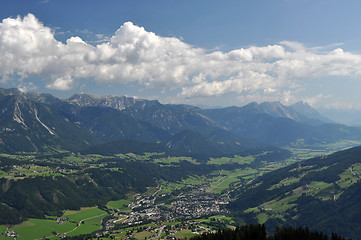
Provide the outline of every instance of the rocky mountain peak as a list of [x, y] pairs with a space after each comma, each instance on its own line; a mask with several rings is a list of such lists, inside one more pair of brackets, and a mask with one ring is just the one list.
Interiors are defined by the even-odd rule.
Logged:
[[302, 101], [300, 101], [292, 105], [290, 105], [290, 107], [299, 113], [306, 117], [310, 119], [316, 119], [325, 122], [329, 123], [334, 122], [320, 114], [317, 110], [312, 107], [307, 103]]
[[144, 105], [154, 104], [159, 105], [161, 104], [156, 100], [150, 101], [151, 100], [138, 99], [130, 97], [122, 96], [114, 96], [108, 95], [99, 97], [97, 96], [86, 94], [76, 94], [66, 100], [70, 103], [75, 104], [76, 104], [80, 106], [96, 106], [109, 107], [118, 110], [124, 110], [124, 109], [138, 105], [140, 108]]
[[23, 94], [22, 93], [19, 89], [15, 88], [6, 89], [0, 88], [0, 95], [4, 95], [6, 96], [11, 95], [15, 95], [19, 96]]
[[285, 106], [279, 102], [275, 101], [276, 102], [264, 102], [259, 104], [255, 102], [253, 102], [243, 107], [242, 107], [244, 111], [248, 112], [257, 113], [262, 113], [267, 114], [273, 117], [280, 118], [286, 118], [295, 119], [299, 118], [300, 114], [292, 108]]

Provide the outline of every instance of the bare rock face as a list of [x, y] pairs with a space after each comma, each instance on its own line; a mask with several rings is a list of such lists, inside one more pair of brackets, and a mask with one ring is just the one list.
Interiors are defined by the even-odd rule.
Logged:
[[100, 97], [92, 95], [86, 94], [76, 94], [66, 100], [70, 103], [75, 104], [81, 106], [96, 106], [109, 107], [118, 110], [124, 110], [124, 109], [135, 105], [137, 101], [140, 102], [147, 101], [145, 100], [139, 100], [134, 98], [122, 96], [118, 97], [119, 96], [104, 96]]
[[[56, 108], [44, 102], [44, 98], [34, 94], [28, 95], [12, 89], [8, 91], [1, 88], [0, 93], [0, 126], [1, 124], [0, 135], [1, 141], [0, 148], [2, 152], [31, 151], [41, 151], [47, 147], [58, 147], [71, 150], [76, 148], [89, 146], [98, 142], [86, 129], [72, 122], [68, 121], [58, 113]], [[35, 99], [40, 101], [33, 101]]]

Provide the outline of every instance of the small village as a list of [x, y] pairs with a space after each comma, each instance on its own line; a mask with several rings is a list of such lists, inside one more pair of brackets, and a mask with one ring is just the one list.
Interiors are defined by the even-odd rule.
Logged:
[[[135, 196], [134, 201], [127, 206], [132, 210], [120, 212], [116, 209], [113, 210], [112, 218], [107, 220], [105, 224], [106, 233], [112, 234], [121, 232], [131, 227], [135, 230], [127, 230], [127, 237], [131, 238], [133, 234], [140, 231], [145, 231], [151, 233], [150, 238], [163, 236], [163, 238], [171, 238], [181, 231], [187, 230], [194, 235], [212, 231], [212, 227], [203, 225], [201, 219], [206, 219], [213, 216], [226, 215], [228, 212], [225, 207], [228, 201], [219, 195], [205, 191], [208, 186], [200, 185], [190, 185], [186, 190], [181, 192], [177, 195], [167, 194], [157, 195], [160, 189], [154, 194], [150, 196], [145, 196], [139, 195]], [[227, 221], [217, 220], [210, 218], [217, 224], [225, 224]], [[156, 223], [154, 226], [150, 223]]]

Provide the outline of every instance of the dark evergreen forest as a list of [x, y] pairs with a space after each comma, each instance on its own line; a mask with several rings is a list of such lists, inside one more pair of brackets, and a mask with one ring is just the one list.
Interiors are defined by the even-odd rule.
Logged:
[[265, 226], [258, 224], [259, 225], [250, 225], [240, 226], [234, 229], [235, 230], [229, 229], [219, 230], [214, 233], [207, 233], [191, 238], [193, 240], [329, 240], [347, 240], [333, 232], [330, 236], [329, 236], [321, 232], [314, 231], [314, 233], [307, 228], [277, 227], [273, 235], [268, 235]]

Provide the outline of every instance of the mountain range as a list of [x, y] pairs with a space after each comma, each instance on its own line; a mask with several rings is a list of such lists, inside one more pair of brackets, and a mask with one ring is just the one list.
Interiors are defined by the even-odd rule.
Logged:
[[162, 104], [156, 100], [146, 100], [127, 97], [106, 96], [100, 97], [84, 94], [77, 94], [65, 100], [57, 98], [49, 94], [29, 93], [23, 93], [17, 89], [0, 89], [0, 151], [5, 152], [28, 152], [47, 151], [53, 149], [66, 149], [72, 151], [78, 151], [101, 144], [123, 140], [134, 140], [139, 142], [139, 147], [144, 143], [157, 143], [179, 152], [198, 155], [228, 155], [249, 149], [270, 146], [283, 147], [298, 143], [309, 145], [321, 143], [331, 143], [343, 140], [361, 140], [361, 129], [334, 123], [321, 115], [306, 103], [299, 102], [291, 106], [285, 106], [278, 102], [252, 103], [242, 107], [230, 107], [215, 109], [201, 109], [191, 105]]

